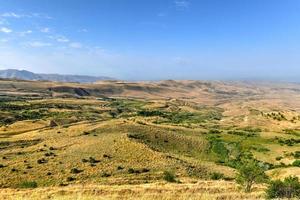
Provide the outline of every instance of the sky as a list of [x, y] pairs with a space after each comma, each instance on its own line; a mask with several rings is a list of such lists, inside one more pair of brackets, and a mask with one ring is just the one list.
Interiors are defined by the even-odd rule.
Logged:
[[300, 0], [294, 0], [0, 0], [0, 69], [23, 69], [39, 73], [79, 74], [83, 75], [106, 76], [127, 80], [193, 79], [200, 80], [246, 80], [251, 79], [298, 81], [300, 76]]

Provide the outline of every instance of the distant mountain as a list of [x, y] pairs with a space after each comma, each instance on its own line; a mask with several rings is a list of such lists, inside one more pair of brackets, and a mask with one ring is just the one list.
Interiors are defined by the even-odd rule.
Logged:
[[113, 80], [113, 78], [101, 76], [96, 77], [96, 76], [76, 75], [71, 75], [51, 74], [39, 74], [24, 70], [8, 69], [6, 70], [0, 70], [0, 78], [12, 79], [29, 80], [43, 80], [61, 82], [73, 82], [88, 83], [95, 82], [101, 80]]

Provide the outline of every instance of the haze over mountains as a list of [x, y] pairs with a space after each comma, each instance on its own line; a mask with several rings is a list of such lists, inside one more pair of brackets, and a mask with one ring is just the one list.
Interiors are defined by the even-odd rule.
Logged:
[[6, 70], [0, 70], [0, 78], [10, 79], [31, 80], [43, 80], [61, 82], [71, 82], [88, 83], [95, 82], [101, 80], [111, 80], [114, 78], [102, 76], [97, 76], [77, 75], [71, 75], [51, 74], [44, 74], [34, 73], [26, 70], [8, 69]]

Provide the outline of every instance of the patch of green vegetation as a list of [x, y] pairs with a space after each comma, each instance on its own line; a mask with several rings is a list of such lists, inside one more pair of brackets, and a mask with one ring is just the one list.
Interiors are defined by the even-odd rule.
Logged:
[[20, 188], [37, 188], [38, 186], [37, 182], [33, 181], [23, 181], [25, 182], [21, 182], [18, 186]]
[[261, 128], [256, 127], [252, 127], [248, 126], [248, 127], [241, 128], [240, 130], [242, 130], [249, 133], [258, 133], [262, 132]]
[[249, 132], [238, 130], [231, 130], [227, 132], [228, 134], [242, 136], [249, 137], [253, 137], [257, 136], [256, 132]]
[[293, 155], [295, 159], [299, 159], [300, 157], [300, 151], [295, 151], [293, 154]]
[[[92, 109], [87, 108], [83, 109], [84, 106], [79, 105], [52, 103], [39, 103], [17, 102], [0, 102], [0, 109], [3, 113], [0, 117], [0, 125], [8, 125], [18, 121], [27, 120], [32, 120], [45, 119], [52, 118], [57, 120], [55, 121], [62, 121], [62, 123], [68, 123], [73, 122], [75, 117], [78, 120], [92, 120], [99, 119], [102, 113], [98, 110]], [[63, 112], [50, 112], [50, 109], [66, 109], [69, 111]]]
[[271, 150], [267, 148], [262, 146], [253, 146], [249, 149], [251, 149], [255, 151], [265, 153], [265, 152], [269, 152]]
[[210, 129], [208, 132], [208, 134], [219, 134], [223, 132], [217, 129]]
[[105, 106], [112, 109], [110, 112], [110, 113], [113, 117], [114, 118], [118, 116], [118, 115], [127, 116], [132, 116], [136, 115], [134, 113], [139, 111], [143, 108], [142, 107], [146, 105], [147, 103], [142, 101], [126, 99], [114, 99], [114, 100], [110, 102]]
[[[246, 146], [241, 142], [240, 141], [234, 142], [233, 141], [229, 142], [221, 138], [221, 136], [208, 136], [207, 138], [209, 142], [210, 146], [209, 151], [211, 153], [217, 158], [216, 163], [221, 164], [232, 167], [233, 168], [239, 168], [242, 163], [242, 160], [246, 159], [250, 159], [254, 160], [253, 155], [250, 150], [255, 146]], [[266, 169], [270, 169], [274, 167], [272, 164], [264, 162], [260, 162], [261, 166]]]
[[212, 153], [216, 154], [218, 158], [218, 162], [220, 163], [224, 163], [228, 161], [229, 159], [229, 150], [225, 147], [226, 143], [220, 139], [216, 137], [211, 137], [209, 138], [210, 144], [210, 149]]
[[286, 134], [298, 136], [300, 136], [300, 130], [296, 129], [285, 129], [282, 131]]
[[247, 159], [242, 162], [238, 169], [238, 173], [236, 178], [236, 182], [242, 186], [244, 188], [245, 192], [250, 192], [252, 188], [252, 186], [256, 183], [262, 183], [267, 182], [268, 178], [264, 171], [264, 170], [258, 162], [252, 159]]
[[295, 166], [300, 167], [300, 160], [295, 160], [292, 164], [292, 166]]
[[168, 182], [175, 183], [173, 182], [177, 182], [175, 173], [171, 171], [164, 171], [163, 175], [163, 179]]
[[210, 121], [215, 120], [219, 120], [223, 117], [221, 113], [214, 110], [207, 110], [204, 112], [194, 112], [176, 111], [170, 112], [170, 111], [150, 110], [142, 110], [138, 112], [138, 115], [146, 117], [153, 116], [161, 117], [162, 119], [156, 121], [156, 123], [163, 123], [182, 124], [186, 123], [196, 124]]
[[203, 136], [192, 133], [194, 132], [179, 129], [175, 131], [165, 128], [150, 126], [136, 125], [138, 126], [131, 126], [129, 130], [127, 136], [128, 138], [136, 140], [145, 144], [151, 148], [157, 151], [169, 153], [173, 153], [181, 155], [190, 156], [196, 158], [207, 158], [206, 151], [207, 146], [207, 142]]
[[297, 144], [300, 144], [300, 139], [293, 139], [295, 138], [288, 139], [280, 138], [276, 138], [277, 142], [281, 145], [293, 146]]
[[217, 172], [213, 172], [210, 176], [211, 179], [214, 180], [219, 180], [224, 178], [224, 174], [222, 173]]
[[290, 177], [292, 176], [285, 178], [283, 181], [279, 180], [271, 181], [266, 191], [267, 198], [270, 199], [286, 199], [284, 198], [293, 199], [291, 198], [299, 199], [300, 197], [300, 183], [298, 178], [296, 177]]
[[267, 113], [262, 115], [265, 116], [274, 120], [280, 121], [287, 120], [287, 119], [284, 114], [283, 114], [280, 112], [270, 112], [272, 113]]

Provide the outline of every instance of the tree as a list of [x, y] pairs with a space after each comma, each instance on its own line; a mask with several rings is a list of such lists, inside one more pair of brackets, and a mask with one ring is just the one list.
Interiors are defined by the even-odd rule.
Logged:
[[252, 186], [256, 183], [261, 183], [266, 182], [266, 181], [268, 178], [264, 171], [264, 170], [259, 164], [257, 161], [250, 159], [252, 160], [244, 160], [238, 169], [238, 173], [236, 178], [236, 182], [244, 187], [245, 192], [250, 192], [252, 188]]

